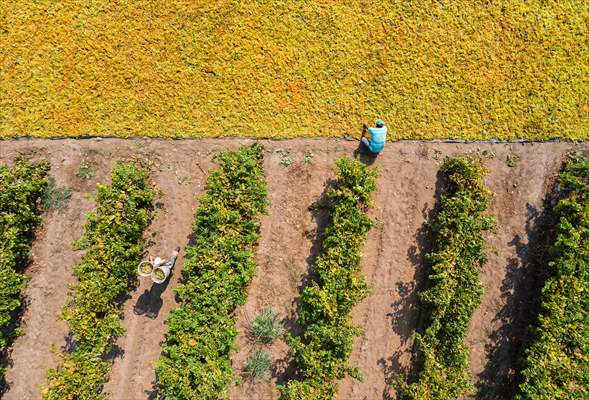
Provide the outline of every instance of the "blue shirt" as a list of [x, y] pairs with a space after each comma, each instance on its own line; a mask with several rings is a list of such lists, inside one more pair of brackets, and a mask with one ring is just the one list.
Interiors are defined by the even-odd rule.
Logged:
[[386, 140], [387, 128], [388, 127], [384, 126], [380, 128], [375, 128], [371, 127], [367, 129], [370, 134], [369, 147], [370, 151], [374, 153], [378, 153], [383, 150]]

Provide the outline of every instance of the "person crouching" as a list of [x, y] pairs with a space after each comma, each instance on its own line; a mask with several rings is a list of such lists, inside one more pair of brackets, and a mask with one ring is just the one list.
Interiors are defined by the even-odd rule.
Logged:
[[[383, 120], [377, 119], [375, 122], [376, 127], [369, 127], [364, 123], [364, 128], [362, 133], [361, 142], [371, 153], [375, 154], [379, 154], [384, 148], [386, 142], [387, 128]], [[365, 137], [366, 131], [370, 134], [369, 138]]]

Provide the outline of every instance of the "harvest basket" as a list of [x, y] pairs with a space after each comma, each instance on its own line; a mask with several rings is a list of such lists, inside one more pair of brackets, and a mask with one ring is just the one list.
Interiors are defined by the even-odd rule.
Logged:
[[138, 275], [143, 277], [147, 277], [152, 275], [154, 268], [154, 267], [151, 261], [146, 260], [141, 262], [138, 266]]
[[164, 282], [165, 282], [168, 277], [169, 276], [172, 265], [166, 264], [165, 265], [161, 265], [153, 269], [151, 276], [153, 282], [160, 284]]

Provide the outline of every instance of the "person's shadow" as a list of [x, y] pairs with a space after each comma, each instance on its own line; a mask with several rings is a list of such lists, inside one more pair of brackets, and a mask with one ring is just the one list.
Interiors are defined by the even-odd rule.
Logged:
[[361, 162], [367, 166], [371, 166], [376, 160], [378, 156], [378, 154], [372, 153], [361, 141], [358, 147], [353, 153], [354, 158], [358, 159]]
[[[358, 147], [354, 150], [353, 155], [354, 158], [357, 159], [365, 165], [370, 166], [376, 161], [378, 154], [373, 153], [369, 150], [367, 146], [363, 144], [360, 139]], [[362, 137], [364, 137], [367, 132], [368, 125], [364, 124], [362, 130]]]
[[163, 304], [161, 296], [171, 281], [173, 273], [173, 269], [172, 269], [166, 281], [160, 284], [153, 282], [151, 287], [148, 291], [147, 288], [138, 299], [133, 310], [136, 315], [145, 315], [149, 318], [156, 319]]

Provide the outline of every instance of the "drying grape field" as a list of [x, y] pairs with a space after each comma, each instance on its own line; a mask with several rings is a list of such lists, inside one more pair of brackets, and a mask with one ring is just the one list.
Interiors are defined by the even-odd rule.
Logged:
[[4, 49], [0, 63], [0, 138], [105, 136], [114, 137], [206, 137], [253, 136], [259, 138], [336, 137], [357, 132], [368, 117], [376, 114], [385, 120], [397, 139], [469, 138], [511, 140], [522, 137], [533, 139], [564, 138], [582, 140], [589, 138], [589, 10], [585, 0], [540, 1], [508, 0], [499, 2], [458, 0], [445, 2], [384, 0], [375, 3], [361, 0], [319, 2], [263, 0], [248, 3], [223, 0], [117, 3], [102, 1], [59, 3], [47, 1], [4, 0], [0, 13], [0, 48]]
[[[324, 245], [335, 251], [351, 243], [359, 243], [359, 264], [339, 276], [353, 299], [340, 308], [351, 312], [351, 321], [365, 332], [357, 337], [345, 322], [331, 327], [353, 342], [343, 353], [364, 379], [360, 381], [347, 375], [340, 381], [334, 398], [341, 400], [396, 399], [405, 381], [416, 382], [420, 357], [412, 332], [424, 332], [428, 320], [417, 294], [426, 288], [430, 263], [424, 255], [434, 250], [435, 239], [431, 224], [444, 205], [444, 158], [469, 154], [483, 158], [487, 173], [480, 182], [492, 195], [481, 214], [494, 218], [495, 229], [477, 229], [489, 248], [479, 274], [483, 290], [481, 302], [468, 323], [465, 344], [467, 361], [477, 399], [510, 399], [517, 395], [523, 349], [528, 346], [545, 273], [545, 254], [554, 232], [553, 195], [563, 163], [570, 152], [588, 153], [587, 143], [513, 143], [509, 144], [409, 142], [390, 143], [376, 160], [362, 159], [379, 173], [371, 177], [355, 163], [335, 162], [355, 151], [358, 142], [332, 139], [302, 139], [278, 141], [239, 139], [162, 140], [87, 139], [33, 140], [25, 139], [0, 141], [0, 164], [10, 164], [20, 155], [32, 160], [48, 160], [53, 195], [41, 216], [41, 222], [32, 238], [20, 322], [21, 334], [13, 338], [5, 372], [6, 387], [2, 399], [75, 399], [76, 381], [96, 382], [114, 400], [154, 399], [163, 393], [170, 398], [199, 398], [212, 380], [211, 392], [233, 399], [309, 399], [332, 390], [301, 376], [301, 366], [315, 355], [316, 347], [303, 347], [298, 358], [289, 353], [293, 337], [310, 332], [321, 347], [321, 331], [311, 331], [310, 316], [322, 315], [320, 298], [329, 297], [332, 283], [318, 270], [332, 261], [324, 253]], [[107, 249], [116, 265], [107, 268], [118, 288], [94, 317], [113, 320], [95, 339], [83, 318], [87, 317], [84, 280], [95, 271], [89, 265], [100, 258], [100, 249], [117, 244], [87, 237], [116, 234], [101, 227], [113, 209], [114, 220], [133, 216], [134, 225], [123, 232], [135, 247], [124, 251]], [[129, 279], [117, 272], [116, 266], [131, 265], [142, 251], [166, 257], [177, 245], [182, 249], [168, 284], [152, 287], [150, 279]], [[256, 315], [269, 306], [276, 311], [285, 331], [275, 340], [260, 346], [247, 333]], [[246, 363], [261, 347], [271, 356], [271, 368], [261, 380], [248, 377]], [[199, 341], [234, 340], [237, 346], [203, 356]], [[336, 211], [354, 213], [353, 223], [331, 226], [328, 199], [332, 199]], [[215, 253], [231, 248], [232, 265], [245, 270], [217, 269]], [[257, 183], [253, 191], [227, 186], [225, 176]], [[191, 357], [202, 357], [219, 374], [192, 370]], [[217, 152], [256, 144], [264, 146], [236, 156], [231, 152], [215, 160]], [[315, 371], [327, 386], [343, 367], [335, 361], [334, 371]], [[219, 235], [209, 224], [220, 217], [228, 227], [221, 236], [225, 242], [211, 240]], [[118, 161], [141, 163], [147, 175], [120, 165]], [[88, 214], [97, 210], [97, 202], [101, 207], [94, 226], [86, 226]], [[111, 176], [133, 183], [133, 196]], [[185, 379], [188, 370], [207, 384], [198, 385]], [[205, 321], [208, 329], [190, 328], [190, 319]], [[364, 185], [334, 186], [337, 177]], [[224, 284], [207, 291], [206, 283], [217, 279]], [[583, 391], [582, 375], [571, 390]], [[57, 319], [65, 303], [69, 304], [64, 319]], [[366, 277], [367, 291], [357, 279], [361, 275]], [[171, 323], [166, 323], [172, 309], [178, 309]], [[246, 169], [235, 165], [242, 159], [249, 163]], [[73, 248], [71, 244], [86, 237], [85, 243]], [[184, 285], [176, 293], [184, 269]], [[218, 327], [227, 326], [227, 331], [217, 335]], [[208, 281], [198, 270], [207, 268]], [[355, 252], [344, 255], [356, 261]], [[119, 175], [110, 175], [119, 164]], [[226, 237], [227, 232], [245, 233]]]

